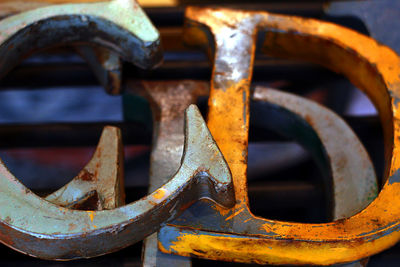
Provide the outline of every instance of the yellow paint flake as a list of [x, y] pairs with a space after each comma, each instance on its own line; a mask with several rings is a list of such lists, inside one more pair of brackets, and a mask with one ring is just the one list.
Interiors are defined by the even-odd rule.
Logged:
[[94, 219], [94, 218], [96, 215], [97, 214], [93, 211], [87, 211], [89, 217], [92, 223], [93, 223]]

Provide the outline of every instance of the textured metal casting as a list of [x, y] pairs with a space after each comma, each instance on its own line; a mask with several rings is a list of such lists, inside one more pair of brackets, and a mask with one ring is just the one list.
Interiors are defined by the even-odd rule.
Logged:
[[[337, 219], [351, 216], [366, 207], [377, 195], [377, 188], [376, 179], [372, 164], [364, 148], [343, 120], [333, 113], [317, 104], [300, 97], [261, 87], [257, 87], [252, 94], [253, 101], [269, 102], [268, 111], [276, 113], [283, 113], [277, 124], [269, 125], [277, 131], [291, 138], [295, 139], [306, 147], [310, 149], [327, 181], [334, 190], [334, 204], [332, 216]], [[206, 82], [194, 81], [143, 81], [141, 82], [128, 82], [126, 93], [131, 94], [140, 94], [148, 99], [152, 108], [156, 132], [155, 130], [153, 141], [154, 145], [151, 158], [151, 191], [165, 181], [168, 172], [173, 173], [179, 165], [177, 159], [182, 154], [181, 140], [183, 136], [179, 126], [183, 123], [182, 110], [188, 105], [196, 101], [197, 96], [208, 94], [209, 86]], [[145, 241], [143, 260], [143, 266], [190, 266], [190, 258], [178, 257], [161, 253], [155, 246], [157, 235], [153, 235]], [[309, 133], [302, 136], [297, 133], [307, 131], [302, 124], [309, 124], [313, 126], [318, 135], [322, 138], [321, 143], [311, 138]], [[185, 225], [190, 224], [201, 225], [202, 221], [197, 217], [196, 211], [191, 218], [184, 217]], [[176, 229], [164, 227], [161, 232], [161, 240], [176, 233]], [[203, 215], [208, 211], [204, 209], [199, 209]], [[350, 266], [363, 266], [358, 263], [354, 263]], [[336, 144], [352, 144], [345, 147]], [[333, 186], [331, 180], [331, 172], [334, 180]], [[323, 145], [325, 145], [325, 150], [319, 150]], [[359, 171], [359, 166], [363, 166], [363, 170]], [[225, 223], [229, 225], [229, 221]]]
[[105, 89], [108, 94], [113, 95], [120, 95], [122, 92], [122, 60], [118, 54], [107, 49], [101, 47], [97, 47], [85, 46], [79, 45], [81, 46], [75, 46], [75, 49], [82, 58], [87, 62], [100, 84]]
[[[282, 113], [283, 109], [290, 111], [283, 114], [289, 118], [284, 122], [280, 116], [278, 125], [272, 124], [275, 130], [291, 138], [295, 139], [306, 147], [310, 149], [320, 168], [330, 186], [334, 188], [334, 205], [332, 215], [336, 219], [350, 216], [361, 210], [377, 196], [377, 188], [376, 179], [372, 164], [364, 148], [343, 120], [328, 110], [319, 105], [300, 97], [270, 89], [257, 87], [252, 95], [253, 101], [266, 102], [272, 105], [267, 108], [276, 113]], [[183, 123], [182, 110], [191, 103], [195, 103], [198, 95], [208, 95], [209, 86], [206, 82], [196, 81], [143, 81], [141, 82], [128, 82], [127, 87], [124, 91], [128, 94], [139, 94], [147, 98], [151, 105], [154, 119], [154, 128], [159, 130], [154, 132], [150, 182], [152, 191], [165, 181], [165, 176], [169, 172], [173, 173], [179, 165], [178, 160], [182, 152], [181, 141], [183, 134], [178, 126]], [[190, 259], [161, 253], [155, 246], [157, 235], [153, 235], [145, 240], [145, 248], [143, 256], [143, 266], [190, 266]], [[301, 130], [296, 122], [294, 127], [289, 121], [311, 124], [322, 138], [322, 144], [316, 144], [315, 140], [310, 140], [310, 135], [302, 136], [297, 136], [299, 132], [306, 132], [305, 128]], [[199, 220], [195, 215], [191, 220], [191, 224], [197, 224]], [[168, 236], [168, 227], [162, 229], [162, 236]], [[319, 151], [315, 148], [326, 145], [326, 151]], [[325, 152], [330, 160], [330, 166], [326, 164]], [[336, 145], [344, 143], [352, 145], [345, 147]], [[364, 266], [357, 262], [350, 266]], [[331, 172], [333, 173], [334, 183], [331, 183]], [[359, 166], [364, 166], [363, 171], [359, 171]]]
[[[105, 88], [106, 92], [112, 95], [117, 95], [121, 93], [122, 71], [122, 63], [118, 54], [100, 46], [95, 47], [86, 45], [74, 45], [75, 49], [80, 56], [88, 63], [101, 85]], [[33, 0], [20, 2], [5, 0], [7, 1], [0, 1], [0, 17], [4, 18], [8, 16], [17, 14], [25, 11], [32, 10], [42, 7], [65, 3], [73, 4], [74, 3], [86, 3], [91, 1], [72, 1], [74, 0], [66, 1], [35, 1]], [[97, 3], [98, 1], [92, 1]], [[149, 22], [143, 21], [147, 23]]]
[[[151, 154], [150, 177], [150, 183], [149, 192], [151, 193], [164, 183], [179, 169], [180, 161], [183, 151], [184, 132], [182, 131], [184, 122], [184, 111], [190, 104], [196, 104], [199, 96], [208, 96], [209, 88], [208, 84], [200, 82], [180, 80], [182, 81], [154, 81], [128, 82], [125, 93], [130, 94], [139, 94], [146, 98], [150, 104], [153, 116], [153, 145]], [[162, 253], [158, 250], [158, 238], [156, 233], [144, 240], [143, 257], [143, 266], [190, 266], [190, 258], [181, 257]]]
[[[185, 38], [188, 44], [206, 47], [214, 63], [209, 104], [208, 124], [212, 137], [195, 106], [187, 108], [185, 136], [183, 130], [183, 110], [208, 90], [191, 81], [163, 83], [142, 82], [128, 87], [149, 99], [153, 110], [155, 127], [152, 155], [150, 195], [123, 207], [122, 160], [120, 135], [117, 129], [106, 128], [93, 159], [73, 181], [47, 198], [48, 202], [28, 191], [4, 166], [0, 165], [0, 202], [4, 208], [0, 210], [0, 238], [3, 243], [26, 254], [48, 259], [71, 259], [97, 256], [120, 249], [144, 238], [194, 204], [182, 216], [145, 241], [144, 265], [155, 265], [159, 261], [189, 265], [189, 260], [182, 258], [170, 258], [156, 250], [157, 238], [161, 251], [187, 256], [198, 256], [212, 259], [275, 264], [320, 264], [324, 265], [354, 261], [372, 255], [395, 243], [399, 237], [396, 230], [400, 209], [386, 207], [387, 202], [396, 200], [398, 163], [396, 159], [397, 127], [385, 128], [388, 182], [377, 200], [367, 207], [377, 194], [376, 178], [371, 162], [364, 148], [346, 124], [330, 111], [301, 98], [270, 89], [257, 88], [252, 95], [250, 87], [257, 31], [264, 31], [263, 48], [268, 54], [312, 61], [344, 74], [356, 85], [366, 91], [375, 102], [383, 120], [395, 121], [392, 116], [396, 116], [399, 60], [395, 53], [371, 39], [339, 26], [328, 23], [260, 12], [248, 12], [223, 9], [188, 8]], [[246, 178], [249, 114], [249, 101], [252, 96], [255, 101], [266, 101], [308, 122], [318, 134], [325, 148], [333, 181], [333, 218], [341, 220], [325, 224], [307, 224], [282, 222], [263, 219], [252, 215], [248, 205]], [[119, 56], [144, 68], [154, 67], [161, 62], [160, 36], [136, 3], [131, 0], [113, 1], [49, 6], [6, 18], [0, 22], [0, 76], [4, 75], [31, 51], [58, 44], [95, 44], [103, 48], [80, 46], [77, 49], [95, 70], [97, 76], [111, 94], [121, 93], [121, 64]], [[76, 210], [90, 206], [91, 211]], [[232, 171], [233, 187], [230, 179]], [[213, 138], [221, 149], [222, 155]]]
[[84, 209], [89, 210], [93, 210], [113, 209], [121, 206], [125, 204], [124, 186], [124, 173], [123, 168], [124, 164], [123, 155], [123, 148], [120, 130], [116, 127], [106, 126], [103, 131], [99, 143], [91, 160], [80, 172], [74, 179], [66, 185], [55, 192], [47, 196], [46, 199], [54, 204], [67, 208], [80, 210]]
[[116, 53], [123, 59], [129, 61], [142, 68], [149, 68], [157, 66], [162, 60], [162, 53], [159, 34], [140, 7], [134, 0], [114, 0], [105, 2], [57, 5], [44, 7], [5, 18], [0, 23], [0, 63], [1, 67], [0, 76], [2, 76], [19, 62], [21, 58], [28, 56], [30, 52], [36, 50], [59, 44], [67, 44], [88, 43], [108, 49]]
[[372, 163], [364, 147], [347, 124], [337, 115], [328, 109], [318, 104], [304, 98], [291, 94], [268, 88], [260, 87], [256, 87], [252, 96], [253, 101], [267, 102], [294, 113], [305, 121], [315, 130], [323, 145], [327, 157], [330, 164], [327, 168], [332, 173], [333, 181], [332, 185], [334, 206], [332, 212], [332, 217], [336, 219], [340, 219], [348, 217], [361, 211], [377, 196], [378, 192], [377, 180]]
[[[161, 229], [159, 248], [163, 251], [183, 255], [192, 255], [214, 259], [247, 262], [279, 264], [303, 264], [326, 265], [351, 262], [373, 255], [395, 244], [400, 238], [399, 226], [400, 206], [396, 204], [400, 190], [398, 169], [400, 165], [397, 155], [399, 135], [398, 114], [397, 110], [400, 81], [400, 59], [390, 48], [381, 45], [372, 39], [349, 29], [330, 23], [310, 19], [259, 12], [238, 11], [226, 9], [196, 8], [191, 7], [186, 10], [186, 26], [185, 39], [187, 43], [208, 48], [214, 64], [209, 103], [208, 126], [230, 167], [235, 188], [236, 204], [234, 208], [229, 210], [210, 208], [203, 202], [185, 213], [169, 227]], [[252, 215], [248, 207], [246, 182], [250, 87], [257, 32], [263, 32], [262, 50], [270, 55], [305, 60], [323, 65], [348, 77], [350, 81], [368, 94], [377, 108], [384, 124], [386, 171], [387, 180], [378, 197], [369, 205], [353, 216], [328, 223], [314, 224], [284, 222], [259, 218]], [[350, 165], [357, 170], [360, 184], [364, 184], [366, 165]], [[194, 222], [194, 214], [206, 211], [205, 219], [189, 225], [184, 221]], [[356, 197], [362, 199], [370, 194], [366, 193]], [[337, 137], [343, 137], [344, 133], [339, 131]], [[347, 146], [356, 144], [350, 141]], [[354, 189], [353, 196], [359, 192]]]
[[[121, 191], [122, 181], [121, 142], [119, 132], [109, 133], [116, 130], [106, 129], [93, 159], [71, 183], [46, 198], [58, 205], [49, 202], [37, 196], [24, 186], [1, 163], [0, 170], [0, 204], [0, 241], [8, 246], [26, 254], [46, 259], [72, 259], [92, 257], [109, 253], [137, 242], [155, 231], [166, 221], [175, 218], [183, 210], [200, 198], [209, 198], [222, 205], [233, 206], [234, 196], [229, 169], [196, 107], [192, 106], [187, 109], [185, 123], [185, 145], [180, 168], [176, 173], [171, 173], [172, 178], [146, 197], [125, 206], [108, 210], [123, 203]], [[123, 58], [143, 67], [153, 67], [161, 61], [158, 33], [135, 2], [124, 0], [115, 1], [86, 4], [76, 4], [52, 6], [34, 10], [6, 18], [0, 22], [0, 74], [4, 75], [24, 56], [34, 50], [58, 44], [91, 43], [105, 47], [119, 53]], [[97, 197], [98, 204], [95, 210], [74, 210], [71, 208], [82, 208], [81, 203]], [[104, 151], [103, 145], [114, 148], [110, 151]]]
[[[347, 124], [338, 116], [328, 109], [318, 104], [295, 95], [278, 91], [270, 88], [256, 87], [252, 95], [254, 101], [268, 102], [278, 108], [282, 108], [292, 112], [299, 116], [315, 129], [324, 147], [330, 166], [321, 167], [331, 173], [333, 178], [330, 184], [333, 192], [333, 197], [332, 217], [336, 220], [346, 218], [358, 213], [366, 207], [375, 199], [378, 194], [378, 189], [377, 180], [372, 162], [362, 144], [355, 135]], [[348, 267], [355, 267], [366, 266], [368, 262], [367, 258], [361, 261], [357, 261], [339, 266]], [[286, 125], [280, 132], [283, 130], [287, 133], [292, 130], [290, 125]], [[297, 140], [307, 147], [308, 141]], [[317, 154], [316, 161], [322, 157]]]
[[232, 206], [234, 200], [229, 170], [218, 148], [215, 144], [199, 112], [195, 106], [187, 108], [186, 115], [185, 146], [181, 165], [178, 171], [169, 181], [152, 193], [145, 197], [128, 205], [116, 209], [97, 211], [85, 211], [68, 209], [55, 205], [40, 198], [23, 185], [1, 163], [0, 170], [0, 187], [4, 190], [0, 191], [0, 202], [3, 207], [0, 211], [0, 242], [26, 254], [46, 259], [71, 259], [92, 257], [108, 253], [127, 246], [141, 240], [159, 228], [162, 223], [178, 216], [180, 212], [195, 202], [198, 198], [209, 198], [224, 206]]
[[[278, 122], [264, 122], [277, 132], [294, 139], [310, 150], [326, 180], [330, 183], [333, 190], [333, 196], [332, 218], [337, 219], [345, 218], [357, 213], [368, 205], [377, 196], [377, 181], [371, 160], [361, 143], [346, 123], [331, 111], [313, 102], [289, 93], [284, 93], [270, 88], [256, 87], [252, 95], [252, 101], [268, 103], [267, 112], [272, 112], [277, 115]], [[216, 253], [222, 248], [218, 246], [213, 247], [212, 243], [207, 243], [209, 247], [204, 248], [205, 243], [193, 245], [187, 241], [197, 238], [201, 241], [208, 238], [212, 231], [230, 233], [232, 238], [236, 237], [247, 238], [250, 244], [243, 245], [243, 250], [247, 251], [246, 246], [251, 247], [251, 237], [247, 231], [259, 223], [260, 218], [254, 217], [240, 206], [235, 209], [228, 210], [210, 209], [208, 203], [200, 203], [187, 211], [178, 219], [166, 227], [162, 227], [159, 235], [161, 248], [166, 253], [165, 247], [169, 248], [169, 252], [185, 255], [188, 250], [187, 244], [198, 253], [190, 251], [190, 255], [221, 260], [235, 261], [236, 257], [214, 258], [214, 254], [206, 254], [209, 252]], [[311, 138], [311, 134], [301, 135], [297, 134], [305, 131], [311, 126], [319, 137], [321, 144]], [[195, 226], [203, 231], [187, 231], [187, 226]], [[200, 212], [206, 219], [200, 220], [195, 216]], [[358, 262], [348, 266], [363, 266]], [[222, 215], [216, 215], [215, 210], [219, 211]], [[228, 237], [222, 241], [230, 242]], [[203, 215], [210, 213], [208, 218]], [[323, 150], [317, 149], [323, 146]], [[343, 146], [337, 144], [347, 144]], [[202, 250], [197, 246], [201, 246]]]

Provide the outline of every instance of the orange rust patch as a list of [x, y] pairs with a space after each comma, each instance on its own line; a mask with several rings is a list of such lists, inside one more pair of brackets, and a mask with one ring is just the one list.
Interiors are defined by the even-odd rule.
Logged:
[[168, 191], [166, 189], [162, 188], [161, 188], [157, 190], [152, 194], [152, 196], [153, 198], [159, 200], [163, 199], [167, 194]]
[[94, 179], [94, 175], [86, 170], [87, 169], [84, 169], [79, 173], [78, 178], [83, 181], [93, 181]]
[[267, 232], [271, 232], [272, 229], [271, 228], [269, 223], [267, 223], [263, 224], [260, 228], [260, 230], [263, 230]]
[[3, 241], [1, 242], [10, 246], [14, 245], [14, 242], [12, 238], [11, 237], [10, 233], [7, 232], [7, 230], [12, 229], [8, 226], [5, 226], [6, 230], [0, 229], [0, 239]]
[[[228, 23], [232, 29], [240, 27], [238, 21], [250, 14], [257, 16], [260, 20], [259, 27], [271, 29], [264, 38], [262, 50], [267, 51], [269, 55], [301, 60], [306, 60], [320, 64], [347, 76], [354, 85], [366, 92], [373, 101], [379, 111], [381, 121], [389, 123], [384, 123], [385, 157], [387, 162], [386, 175], [392, 175], [390, 182], [386, 183], [377, 199], [363, 211], [348, 219], [324, 224], [309, 224], [274, 221], [261, 226], [260, 230], [274, 233], [277, 239], [266, 236], [262, 238], [235, 238], [230, 235], [181, 234], [170, 248], [183, 256], [204, 256], [204, 251], [208, 259], [231, 260], [250, 263], [295, 264], [332, 264], [357, 260], [382, 251], [400, 240], [400, 234], [397, 230], [400, 216], [400, 205], [393, 205], [400, 191], [400, 122], [400, 109], [397, 105], [400, 101], [400, 59], [392, 50], [363, 35], [336, 25], [315, 20], [260, 12], [249, 12], [224, 9], [213, 9], [189, 7], [185, 14], [194, 27], [185, 32], [190, 44], [203, 45], [208, 43], [208, 39], [204, 38], [203, 29], [196, 30], [197, 24], [205, 24], [216, 37]], [[213, 43], [216, 48], [213, 76], [209, 101], [208, 126], [231, 170], [237, 204], [234, 211], [243, 203], [248, 203], [246, 182], [247, 161], [248, 98], [253, 62], [246, 69], [249, 74], [247, 78], [233, 85], [231, 80], [220, 78], [229, 73], [218, 61], [218, 48], [219, 43]], [[213, 205], [214, 210], [221, 211], [218, 206]], [[254, 46], [249, 53], [254, 57]], [[387, 203], [392, 203], [389, 208]]]

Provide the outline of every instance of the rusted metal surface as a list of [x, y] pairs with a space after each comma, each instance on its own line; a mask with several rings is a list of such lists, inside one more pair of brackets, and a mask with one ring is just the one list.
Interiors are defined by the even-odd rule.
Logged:
[[[332, 213], [333, 219], [339, 219], [351, 216], [365, 207], [373, 200], [377, 193], [376, 179], [372, 164], [365, 150], [357, 138], [344, 121], [330, 111], [317, 104], [300, 97], [268, 88], [257, 87], [251, 98], [256, 101], [266, 101], [276, 106], [275, 112], [287, 111], [292, 112], [290, 120], [295, 121], [300, 118], [313, 127], [325, 148], [328, 162], [328, 166], [319, 164], [323, 173], [332, 170], [334, 196], [333, 200], [334, 206]], [[260, 235], [262, 228], [255, 230], [255, 226], [261, 227], [265, 221], [252, 215], [249, 211], [245, 211], [246, 206], [240, 206], [230, 210], [218, 210], [221, 214], [216, 215], [207, 203], [202, 203], [190, 209], [174, 222], [161, 229], [160, 236], [160, 245], [162, 250], [168, 248], [170, 252], [182, 255], [191, 255], [221, 260], [237, 261], [238, 256], [214, 257], [218, 253], [224, 253], [226, 249], [230, 249], [229, 244], [232, 238], [244, 238], [247, 243], [243, 244], [244, 256], [250, 254], [246, 247], [250, 247], [254, 241], [253, 235]], [[315, 144], [310, 145], [309, 137], [290, 135], [311, 150], [317, 161], [324, 162], [323, 156], [315, 148]], [[211, 245], [214, 240], [208, 240], [211, 235], [222, 239], [224, 246], [219, 247], [218, 241], [215, 247]], [[209, 211], [213, 215], [204, 220], [199, 220], [195, 217], [197, 213], [204, 214]], [[281, 132], [287, 131], [291, 126], [274, 124], [276, 131]], [[251, 261], [260, 263], [259, 259], [265, 255], [252, 256]], [[205, 250], [203, 241], [209, 244]], [[190, 229], [191, 225], [195, 226], [196, 230]], [[197, 243], [189, 242], [195, 238]], [[343, 147], [336, 144], [346, 143]], [[204, 251], [201, 255], [198, 251]], [[216, 253], [211, 255], [207, 252]], [[350, 266], [359, 266], [355, 264]]]
[[[60, 44], [91, 43], [110, 50], [116, 53], [125, 60], [129, 61], [142, 68], [150, 68], [159, 64], [162, 59], [162, 52], [160, 46], [159, 34], [136, 2], [132, 0], [113, 0], [115, 1], [93, 3], [56, 5], [36, 9], [12, 16], [6, 18], [0, 22], [0, 50], [2, 71], [0, 73], [1, 77], [32, 51]], [[44, 36], [39, 38], [36, 36]]]
[[[330, 173], [331, 168], [334, 179], [334, 184], [328, 181], [334, 190], [334, 205], [332, 213], [333, 218], [338, 219], [350, 216], [365, 208], [377, 195], [377, 188], [376, 179], [372, 164], [364, 148], [343, 120], [329, 111], [316, 104], [299, 97], [269, 89], [259, 87], [253, 92], [252, 100], [267, 102], [275, 105], [279, 108], [289, 109], [314, 127], [321, 138], [330, 159], [330, 166], [324, 163], [324, 155], [314, 152], [316, 160], [324, 173]], [[150, 192], [159, 187], [160, 183], [164, 182], [168, 173], [174, 173], [180, 164], [177, 160], [183, 151], [181, 146], [183, 137], [179, 125], [183, 123], [182, 110], [191, 103], [195, 103], [197, 96], [208, 94], [209, 86], [205, 82], [193, 81], [160, 81], [144, 82], [129, 82], [127, 88], [127, 93], [139, 93], [148, 99], [151, 105], [154, 117], [155, 129], [153, 141], [154, 145], [151, 160]], [[157, 235], [153, 235], [145, 241], [144, 266], [188, 266], [190, 262], [181, 258], [174, 258], [159, 252], [155, 246], [157, 239]], [[315, 144], [310, 145], [307, 140], [298, 140], [306, 146], [310, 146], [310, 149], [315, 149]], [[343, 148], [338, 143], [353, 144]], [[288, 130], [290, 126], [286, 124], [285, 129], [279, 131]], [[336, 137], [338, 133], [346, 133], [342, 136]], [[296, 138], [296, 133], [292, 133], [291, 137]], [[195, 218], [191, 223], [197, 223]], [[293, 114], [291, 120], [295, 120]], [[358, 266], [355, 262], [352, 266]], [[358, 167], [362, 166], [361, 172]], [[330, 178], [330, 174], [325, 175]]]
[[[108, 93], [112, 95], [117, 95], [121, 93], [122, 63], [118, 54], [102, 47], [95, 47], [84, 45], [76, 45], [75, 49], [80, 56], [87, 62], [102, 86], [103, 86]], [[1, 8], [0, 17], [6, 17], [11, 15], [20, 13], [25, 11], [32, 10], [42, 7], [57, 4], [70, 3], [68, 4], [76, 3], [80, 3], [83, 1], [56, 1], [52, 2], [42, 1], [25, 1], [22, 3], [17, 3], [14, 1], [4, 1], [0, 3], [0, 10]], [[98, 2], [97, 0], [92, 2]]]
[[[325, 265], [355, 261], [377, 253], [395, 244], [400, 237], [398, 226], [400, 215], [400, 209], [396, 203], [399, 190], [398, 177], [399, 161], [397, 156], [399, 128], [397, 121], [397, 109], [400, 80], [400, 59], [390, 48], [381, 45], [372, 39], [351, 30], [333, 24], [315, 20], [267, 13], [205, 8], [188, 8], [186, 12], [187, 24], [185, 40], [191, 44], [215, 48], [213, 76], [209, 104], [208, 125], [231, 169], [237, 203], [233, 209], [229, 210], [214, 208], [215, 212], [203, 202], [183, 214], [174, 224], [161, 230], [159, 245], [162, 251], [184, 255], [193, 255], [215, 259], [262, 263], [283, 264], [316, 264]], [[262, 49], [270, 55], [305, 60], [322, 65], [346, 76], [358, 87], [366, 92], [376, 105], [382, 121], [386, 122], [384, 129], [386, 152], [386, 174], [388, 179], [376, 200], [360, 212], [348, 218], [322, 224], [310, 224], [283, 222], [258, 218], [251, 214], [247, 206], [246, 173], [248, 116], [250, 94], [249, 89], [254, 58], [255, 40], [257, 31], [265, 31]], [[205, 209], [211, 214], [199, 223], [194, 219], [193, 215]], [[373, 186], [366, 191], [375, 192], [377, 187]], [[371, 194], [367, 192], [358, 198], [362, 199]], [[365, 169], [364, 164], [352, 168]], [[356, 189], [350, 198], [356, 196]], [[362, 180], [366, 177], [362, 175], [358, 179]], [[191, 226], [187, 221], [196, 223]], [[344, 136], [341, 131], [337, 136]]]
[[123, 180], [123, 153], [119, 128], [108, 126], [104, 129], [98, 145], [92, 159], [77, 176], [69, 183], [57, 191], [47, 196], [46, 200], [54, 204], [68, 208], [80, 210], [94, 210], [113, 209], [125, 204], [125, 194]]
[[[270, 88], [257, 87], [254, 91], [252, 99], [256, 101], [261, 101], [270, 103], [294, 112], [314, 128], [324, 146], [330, 165], [324, 168], [332, 173], [333, 182], [331, 185], [333, 193], [332, 219], [336, 220], [346, 218], [358, 213], [369, 205], [376, 197], [378, 193], [378, 188], [376, 175], [371, 161], [364, 147], [346, 123], [339, 117], [327, 109], [313, 102], [300, 97], [278, 91]], [[366, 266], [369, 260], [365, 260], [342, 265], [348, 267]]]
[[209, 198], [224, 206], [231, 206], [234, 200], [229, 170], [197, 109], [192, 106], [186, 112], [185, 147], [181, 165], [178, 171], [170, 180], [157, 190], [145, 197], [128, 205], [116, 209], [97, 211], [84, 211], [67, 209], [43, 200], [21, 184], [6, 168], [3, 163], [0, 167], [1, 173], [0, 184], [4, 190], [0, 194], [0, 201], [4, 208], [0, 210], [0, 241], [5, 244], [17, 250], [30, 255], [47, 259], [71, 259], [92, 257], [108, 253], [137, 242], [158, 229], [163, 222], [175, 218], [183, 210], [192, 204], [199, 198]]
[[[147, 98], [150, 104], [153, 115], [153, 145], [151, 154], [150, 177], [150, 182], [149, 193], [153, 192], [164, 183], [179, 169], [181, 156], [183, 152], [184, 134], [182, 130], [184, 122], [184, 110], [191, 104], [195, 104], [197, 100], [198, 96], [203, 96], [208, 94], [208, 87], [206, 83], [201, 83], [193, 81], [156, 81], [150, 82], [142, 81], [144, 82], [128, 83], [127, 93], [138, 93]], [[190, 259], [182, 257], [164, 254], [158, 250], [158, 238], [156, 233], [144, 240], [143, 261], [143, 266], [191, 266]]]
[[272, 89], [260, 87], [256, 87], [252, 99], [256, 101], [262, 101], [271, 103], [295, 113], [303, 119], [314, 128], [324, 146], [327, 156], [330, 162], [330, 171], [332, 172], [333, 182], [332, 188], [333, 192], [334, 206], [332, 212], [333, 218], [338, 219], [346, 218], [363, 210], [378, 195], [378, 187], [375, 172], [365, 148], [352, 132], [347, 124], [339, 117], [327, 109], [306, 99]]
[[46, 200], [63, 207], [83, 210], [82, 205], [90, 201], [94, 201], [92, 207], [86, 207], [86, 209], [93, 210], [113, 209], [121, 206], [125, 204], [124, 186], [123, 157], [123, 148], [120, 130], [115, 127], [107, 126], [104, 129], [98, 145], [92, 159], [80, 172], [73, 180], [63, 187], [55, 192], [47, 196]]
[[[383, 119], [391, 119], [390, 96], [395, 99], [399, 65], [397, 56], [372, 40], [332, 24], [264, 13], [191, 8], [187, 10], [188, 25], [185, 37], [188, 43], [207, 47], [214, 62], [209, 104], [208, 125], [213, 136], [208, 131], [197, 109], [191, 105], [186, 113], [186, 136], [183, 132], [183, 110], [208, 90], [205, 86], [192, 82], [149, 83], [145, 82], [129, 86], [150, 100], [155, 116], [155, 129], [152, 156], [150, 195], [124, 207], [114, 208], [124, 203], [121, 197], [122, 180], [120, 138], [116, 131], [108, 138], [103, 135], [94, 158], [71, 183], [48, 197], [49, 203], [36, 196], [23, 186], [2, 166], [4, 193], [0, 192], [0, 203], [14, 203], [0, 213], [0, 238], [3, 243], [30, 255], [51, 259], [68, 259], [97, 256], [130, 245], [157, 230], [166, 221], [171, 221], [199, 198], [213, 199], [198, 202], [182, 216], [145, 241], [144, 263], [147, 267], [176, 264], [189, 265], [190, 261], [183, 258], [170, 258], [156, 250], [157, 238], [162, 251], [176, 254], [246, 262], [282, 264], [330, 264], [354, 261], [377, 252], [397, 241], [396, 228], [398, 219], [396, 211], [383, 211], [384, 203], [395, 197], [397, 183], [395, 175], [385, 188], [386, 195], [356, 216], [326, 224], [304, 224], [273, 221], [253, 216], [249, 210], [246, 184], [250, 89], [257, 31], [266, 30], [263, 47], [269, 54], [310, 60], [347, 74], [352, 81], [372, 95], [380, 109]], [[91, 49], [82, 52], [100, 80], [111, 94], [121, 93], [121, 66], [119, 55], [141, 67], [149, 68], [158, 65], [161, 59], [158, 34], [143, 13], [128, 13], [138, 9], [137, 3], [126, 0], [116, 0], [104, 2], [52, 6], [5, 19], [0, 25], [0, 52], [3, 75], [30, 51], [56, 44], [92, 43], [113, 51]], [[334, 204], [333, 217], [337, 219], [349, 217], [364, 209], [375, 197], [377, 190], [375, 173], [365, 150], [346, 124], [330, 112], [306, 100], [269, 89], [257, 88], [253, 95], [254, 100], [267, 101], [289, 111], [308, 122], [319, 135], [327, 153], [334, 185]], [[388, 159], [390, 155], [392, 132], [386, 128]], [[37, 41], [31, 33], [40, 34], [46, 31], [50, 37]], [[397, 164], [394, 157], [389, 173], [395, 174]], [[84, 205], [89, 205], [93, 210], [81, 211]], [[343, 148], [337, 147], [336, 142], [349, 144]], [[108, 155], [103, 155], [103, 145], [108, 147]], [[373, 51], [371, 56], [362, 45]], [[231, 170], [234, 190], [229, 179]], [[320, 47], [329, 50], [326, 56]], [[226, 158], [229, 170], [222, 155]]]
[[100, 83], [106, 91], [108, 93], [111, 95], [120, 95], [122, 92], [122, 61], [118, 54], [110, 51], [106, 49], [98, 47], [82, 46], [75, 46], [75, 48], [78, 53], [89, 65], [91, 69]]
[[[171, 179], [149, 195], [123, 207], [107, 210], [124, 202], [121, 198], [111, 200], [117, 196], [122, 197], [120, 193], [122, 185], [121, 173], [122, 167], [121, 143], [118, 131], [110, 134], [111, 129], [106, 130], [94, 158], [74, 180], [62, 189], [49, 196], [48, 200], [60, 205], [55, 205], [37, 196], [22, 184], [1, 163], [0, 170], [0, 181], [1, 185], [0, 200], [3, 207], [0, 211], [0, 241], [8, 246], [26, 254], [46, 259], [71, 259], [92, 257], [112, 252], [141, 240], [158, 229], [162, 223], [175, 217], [199, 198], [210, 198], [222, 205], [231, 206], [234, 201], [230, 172], [218, 148], [215, 144], [198, 110], [194, 107], [189, 107], [186, 112], [185, 146], [180, 169], [170, 175]], [[0, 38], [1, 72], [2, 76], [30, 51], [61, 43], [89, 42], [111, 49], [124, 58], [142, 67], [151, 67], [159, 63], [161, 50], [159, 46], [158, 33], [135, 2], [124, 0], [87, 4], [58, 5], [39, 9], [6, 18], [0, 22]], [[74, 210], [62, 207], [81, 208], [82, 201], [94, 200], [98, 202], [96, 210]], [[104, 151], [104, 145], [113, 150]], [[105, 209], [98, 212], [102, 205]], [[102, 183], [103, 189], [98, 183]]]
[[[334, 180], [334, 209], [331, 215], [336, 219], [351, 216], [366, 207], [377, 196], [377, 188], [376, 179], [372, 164], [364, 148], [343, 120], [328, 110], [316, 104], [299, 97], [274, 90], [259, 87], [253, 92], [252, 99], [256, 101], [263, 101], [276, 105], [278, 110], [284, 108], [296, 113], [292, 115], [291, 120], [296, 120], [296, 115], [312, 125], [322, 139], [322, 143], [326, 145], [326, 153], [328, 154], [330, 166], [320, 164], [322, 171], [328, 173], [331, 167]], [[128, 83], [127, 93], [138, 93], [148, 98], [153, 110], [155, 134], [154, 132], [151, 172], [151, 191], [164, 181], [169, 169], [172, 174], [180, 163], [173, 160], [181, 156], [180, 139], [184, 138], [177, 125], [182, 124], [181, 111], [190, 103], [195, 102], [197, 96], [207, 94], [209, 88], [205, 82], [187, 81], [157, 81], [153, 82], [132, 82]], [[154, 248], [154, 242], [157, 242], [157, 235], [152, 236], [145, 241], [144, 266], [188, 266], [190, 262], [181, 258], [168, 257]], [[161, 243], [165, 237], [176, 233], [168, 227], [161, 229]], [[314, 152], [317, 161], [324, 162], [323, 155]], [[307, 140], [301, 140], [301, 136], [296, 138], [307, 147]], [[340, 143], [348, 143], [353, 145], [343, 147], [336, 145]], [[191, 223], [196, 224], [200, 223], [198, 219], [191, 218]], [[359, 263], [354, 263], [350, 266], [360, 266]], [[280, 131], [288, 130], [285, 125]], [[310, 149], [314, 149], [315, 145], [311, 145]], [[358, 168], [362, 165], [362, 171]]]

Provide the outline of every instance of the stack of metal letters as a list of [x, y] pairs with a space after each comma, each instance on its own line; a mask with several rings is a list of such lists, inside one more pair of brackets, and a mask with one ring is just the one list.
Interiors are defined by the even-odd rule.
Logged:
[[400, 261], [396, 244], [400, 239], [400, 171], [400, 117], [398, 107], [400, 95], [400, 43], [399, 33], [400, 1], [389, 0], [341, 1], [247, 1], [111, 0], [38, 0], [20, 1], [0, 0], [0, 219], [1, 265], [42, 266], [238, 266], [283, 265], [396, 266]]

